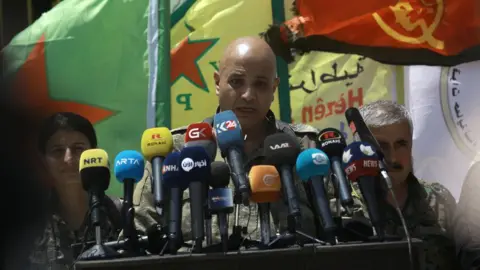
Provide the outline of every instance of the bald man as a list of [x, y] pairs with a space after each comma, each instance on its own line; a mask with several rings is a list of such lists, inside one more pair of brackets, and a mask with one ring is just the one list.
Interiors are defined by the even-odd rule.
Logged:
[[[248, 172], [252, 166], [263, 164], [264, 160], [263, 149], [263, 142], [268, 135], [279, 132], [283, 132], [295, 137], [303, 148], [307, 148], [316, 137], [318, 133], [317, 129], [301, 124], [289, 124], [276, 120], [274, 114], [270, 109], [279, 80], [276, 74], [276, 58], [269, 46], [262, 39], [255, 37], [245, 37], [233, 41], [226, 49], [219, 66], [219, 71], [215, 73], [214, 77], [219, 104], [216, 113], [227, 110], [232, 110], [238, 118], [245, 136], [245, 145], [244, 150], [246, 157], [244, 166]], [[144, 179], [137, 185], [134, 195], [134, 203], [138, 205], [136, 209], [136, 225], [138, 230], [145, 231], [154, 224], [167, 224], [168, 214], [164, 214], [163, 221], [156, 213], [151, 192], [150, 179]], [[242, 206], [240, 213], [240, 225], [242, 226], [243, 236], [255, 240], [260, 240], [259, 222], [256, 203], [249, 206]], [[302, 217], [302, 231], [312, 236], [316, 236], [315, 225], [312, 211], [301, 183], [297, 181], [296, 183], [301, 205]], [[287, 226], [287, 206], [283, 200], [271, 206], [272, 233], [285, 231]], [[191, 241], [190, 206], [186, 203], [183, 208], [182, 232], [185, 242]], [[180, 151], [184, 146], [184, 136], [188, 127], [181, 127], [171, 131], [174, 138], [174, 151]], [[216, 218], [213, 217], [212, 222], [214, 243], [220, 243], [220, 238]], [[229, 215], [229, 229], [231, 234], [234, 215]], [[202, 121], [213, 125], [213, 116]], [[184, 203], [188, 201], [189, 195], [187, 189], [184, 194]], [[218, 152], [216, 160], [224, 161]], [[145, 175], [150, 176], [151, 172]], [[150, 170], [149, 165], [146, 170]]]

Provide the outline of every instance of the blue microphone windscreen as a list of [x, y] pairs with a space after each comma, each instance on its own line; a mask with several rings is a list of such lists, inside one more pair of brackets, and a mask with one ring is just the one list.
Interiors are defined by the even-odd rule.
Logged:
[[180, 152], [173, 152], [168, 154], [165, 159], [163, 163], [162, 171], [163, 177], [163, 185], [168, 189], [174, 187], [178, 187], [185, 190], [188, 186], [189, 182], [184, 179], [180, 178]]
[[209, 209], [213, 211], [226, 209], [229, 208], [233, 208], [234, 204], [233, 203], [233, 193], [231, 189], [229, 188], [218, 188], [214, 189], [210, 189], [208, 192], [208, 203]]
[[214, 124], [217, 141], [219, 147], [222, 153], [226, 152], [228, 148], [233, 147], [238, 147], [242, 149], [244, 144], [244, 139], [240, 124], [235, 114], [230, 110], [216, 114], [214, 117]]
[[189, 182], [194, 181], [207, 181], [211, 176], [210, 160], [209, 156], [206, 151], [203, 147], [195, 146], [183, 148], [180, 154], [180, 177], [184, 179]]
[[342, 161], [345, 167], [352, 163], [359, 160], [370, 159], [378, 159], [378, 157], [373, 147], [369, 144], [365, 142], [354, 142], [350, 144], [345, 148], [345, 149], [342, 156]]
[[327, 175], [330, 169], [330, 161], [327, 155], [322, 151], [318, 149], [313, 148], [309, 148], [300, 153], [296, 161], [296, 172], [299, 178], [303, 181], [307, 182], [311, 177], [316, 176], [322, 176]]
[[137, 151], [131, 150], [126, 150], [121, 152], [116, 156], [115, 161], [114, 173], [119, 182], [123, 183], [124, 179], [132, 179], [136, 182], [138, 182], [143, 178], [144, 172], [144, 158], [142, 154]]

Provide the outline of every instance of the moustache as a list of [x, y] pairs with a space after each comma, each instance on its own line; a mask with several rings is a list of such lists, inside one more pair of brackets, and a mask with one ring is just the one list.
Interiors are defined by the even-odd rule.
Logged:
[[398, 163], [392, 163], [388, 165], [388, 170], [391, 171], [400, 171], [404, 169], [404, 166]]

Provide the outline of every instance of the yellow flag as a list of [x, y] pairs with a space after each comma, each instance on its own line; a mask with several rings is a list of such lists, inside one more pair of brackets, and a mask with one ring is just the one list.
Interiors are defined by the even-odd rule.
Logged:
[[392, 88], [394, 81], [394, 67], [381, 64], [370, 59], [355, 55], [344, 55], [318, 52], [309, 54], [302, 57], [296, 62], [290, 65], [290, 93], [293, 122], [308, 124], [318, 128], [334, 127], [344, 132], [344, 136], [351, 137], [346, 123], [344, 113], [348, 107], [359, 107], [372, 101], [396, 98], [396, 93]]
[[[218, 63], [227, 45], [237, 38], [245, 36], [257, 36], [272, 24], [272, 18], [271, 1], [263, 1], [213, 0], [200, 0], [190, 7], [185, 16], [171, 29], [172, 55], [172, 74], [173, 84], [171, 90], [171, 124], [172, 128], [188, 125], [202, 120], [213, 115], [218, 105], [218, 100], [215, 92], [214, 73], [218, 68]], [[279, 110], [278, 99], [277, 96], [271, 110], [279, 117]]]

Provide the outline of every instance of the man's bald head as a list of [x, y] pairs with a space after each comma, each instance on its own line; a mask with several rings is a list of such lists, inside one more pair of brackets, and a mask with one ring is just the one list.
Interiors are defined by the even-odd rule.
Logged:
[[219, 99], [219, 105], [221, 110], [233, 110], [239, 120], [243, 131], [259, 129], [262, 130], [263, 122], [275, 97], [275, 92], [279, 82], [276, 72], [276, 59], [274, 53], [266, 42], [258, 37], [244, 37], [236, 40], [228, 45], [220, 62], [219, 71], [214, 73], [214, 77], [216, 86], [216, 93]]
[[254, 61], [264, 61], [269, 64], [274, 75], [276, 78], [276, 57], [270, 46], [262, 39], [259, 37], [250, 36], [252, 37], [245, 37], [239, 38], [230, 43], [225, 50], [222, 58], [220, 61], [219, 69], [220, 73], [228, 66], [235, 62], [248, 58]]

